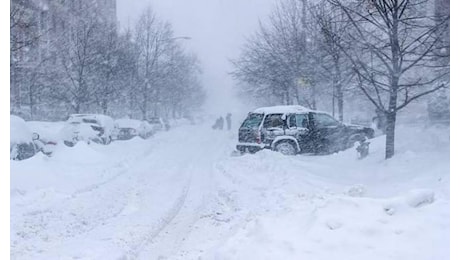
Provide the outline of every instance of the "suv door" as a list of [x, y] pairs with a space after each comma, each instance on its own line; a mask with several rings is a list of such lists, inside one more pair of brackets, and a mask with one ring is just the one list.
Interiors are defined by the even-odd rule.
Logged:
[[271, 144], [272, 141], [278, 136], [284, 135], [285, 133], [285, 122], [282, 118], [283, 114], [267, 114], [264, 119], [262, 129], [262, 135], [264, 136], [265, 140], [262, 141], [265, 143]]
[[309, 112], [309, 119], [311, 132], [310, 137], [313, 142], [316, 152], [334, 152], [342, 150], [344, 141], [344, 136], [345, 128], [342, 123], [341, 123], [328, 114], [323, 113]]
[[257, 142], [257, 138], [260, 125], [261, 124], [263, 120], [264, 114], [254, 113], [249, 113], [247, 117], [243, 122], [239, 129], [239, 142], [246, 143], [255, 143]]
[[310, 141], [310, 131], [308, 125], [308, 114], [304, 113], [305, 114], [291, 114], [289, 115], [287, 120], [289, 129], [285, 131], [288, 132], [289, 130], [289, 135], [291, 135], [296, 138], [299, 144], [300, 148], [302, 152], [312, 152], [312, 145]]

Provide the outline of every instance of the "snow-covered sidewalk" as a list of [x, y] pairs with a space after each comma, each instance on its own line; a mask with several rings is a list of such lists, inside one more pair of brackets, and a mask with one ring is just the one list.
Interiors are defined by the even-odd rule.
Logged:
[[398, 128], [396, 156], [386, 162], [383, 158], [384, 136], [372, 140], [369, 157], [359, 161], [353, 149], [329, 156], [311, 156], [301, 155], [290, 157], [269, 151], [237, 157], [229, 156], [237, 139], [236, 132], [214, 131], [207, 125], [184, 125], [159, 134], [148, 140], [135, 139], [106, 146], [79, 144], [74, 148], [59, 147], [54, 157], [48, 158], [40, 154], [28, 160], [11, 163], [11, 259], [277, 259], [449, 259], [449, 128]]

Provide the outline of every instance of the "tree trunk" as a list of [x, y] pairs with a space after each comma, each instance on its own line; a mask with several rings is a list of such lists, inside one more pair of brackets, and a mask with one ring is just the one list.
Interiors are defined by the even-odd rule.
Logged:
[[285, 94], [284, 92], [285, 96], [285, 104], [287, 105], [291, 105], [291, 103], [289, 91], [288, 87], [285, 87], [285, 92], [284, 90]]
[[295, 84], [294, 87], [294, 91], [293, 104], [298, 105], [300, 104], [299, 99], [300, 101], [299, 96], [299, 92], [297, 84]]
[[389, 112], [391, 113], [387, 113], [386, 138], [385, 159], [390, 159], [394, 155], [395, 135], [396, 114], [396, 112]]
[[30, 120], [33, 120], [34, 118], [34, 111], [35, 107], [34, 100], [33, 85], [30, 85], [29, 88], [29, 99], [30, 115]]
[[391, 49], [392, 65], [392, 69], [390, 72], [390, 83], [391, 87], [390, 91], [389, 104], [387, 114], [386, 141], [385, 159], [389, 159], [393, 157], [394, 153], [395, 137], [395, 132], [397, 99], [399, 84], [399, 80], [401, 69], [399, 65], [400, 54], [400, 50], [398, 34], [398, 14], [395, 7], [392, 13], [392, 19], [393, 23], [389, 30]]
[[391, 88], [389, 102], [389, 108], [386, 114], [387, 121], [386, 130], [386, 140], [385, 159], [389, 159], [394, 156], [395, 135], [396, 113], [397, 113], [396, 109], [397, 105], [397, 93], [399, 78], [394, 73], [391, 79]]
[[[147, 93], [148, 89], [147, 85], [144, 85], [143, 97], [141, 98], [143, 98], [142, 103], [142, 119], [145, 120], [147, 119]], [[148, 84], [147, 82], [146, 84]]]
[[332, 92], [333, 90], [332, 97], [332, 115], [335, 119], [335, 98], [336, 100], [335, 93], [335, 84], [334, 84], [333, 88]]
[[131, 83], [129, 91], [129, 118], [133, 118], [135, 110], [135, 97], [134, 86], [133, 82], [135, 82], [135, 79], [133, 75], [131, 78]]
[[338, 108], [339, 120], [341, 122], [343, 122], [343, 111], [344, 101], [342, 87], [339, 83], [339, 85], [337, 85], [337, 92], [336, 90], [337, 98], [337, 104]]
[[157, 117], [158, 117], [158, 101], [157, 98], [154, 104], [154, 116]]
[[311, 84], [311, 106], [313, 110], [316, 110], [316, 86], [313, 84]]
[[75, 107], [74, 107], [76, 115], [77, 114], [81, 113], [80, 112], [80, 103], [78, 100], [77, 103]]
[[12, 98], [12, 111], [17, 112], [21, 111], [20, 110], [21, 104], [21, 96], [20, 98], [21, 92], [21, 85], [18, 74], [19, 74], [19, 69], [17, 69], [14, 65], [12, 68], [10, 84], [10, 90]]
[[103, 114], [105, 114], [106, 115], [108, 111], [108, 99], [105, 97], [104, 96], [102, 102], [102, 106]]
[[142, 112], [142, 119], [145, 120], [147, 119], [146, 110], [144, 105], [142, 109], [141, 108]]
[[340, 122], [343, 122], [343, 112], [344, 100], [343, 96], [344, 96], [342, 87], [341, 82], [342, 80], [341, 75], [341, 71], [339, 65], [339, 59], [337, 56], [334, 60], [335, 73], [334, 80], [335, 95], [334, 95], [337, 99], [337, 104], [339, 119]]

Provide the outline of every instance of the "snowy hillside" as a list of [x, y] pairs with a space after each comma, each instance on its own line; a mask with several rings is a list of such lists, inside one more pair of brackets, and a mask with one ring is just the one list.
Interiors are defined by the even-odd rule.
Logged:
[[80, 143], [71, 148], [59, 144], [52, 158], [40, 154], [23, 161], [11, 161], [11, 259], [318, 259], [402, 259], [449, 259], [449, 127], [397, 127], [396, 157], [384, 161], [384, 135], [371, 140], [370, 153], [367, 158], [358, 161], [355, 149], [327, 156], [298, 155], [289, 157], [270, 151], [236, 157], [230, 156], [237, 140], [236, 131], [212, 131], [210, 124], [198, 125], [181, 124], [148, 140], [137, 138], [127, 141], [114, 142], [108, 146]]

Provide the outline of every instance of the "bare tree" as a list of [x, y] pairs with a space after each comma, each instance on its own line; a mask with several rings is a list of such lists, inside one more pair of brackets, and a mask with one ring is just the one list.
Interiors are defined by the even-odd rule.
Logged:
[[147, 9], [140, 18], [133, 33], [129, 30], [123, 34], [119, 34], [112, 15], [107, 13], [107, 6], [114, 2], [84, 1], [51, 1], [11, 0], [12, 8], [10, 12], [11, 32], [10, 38], [11, 48], [11, 93], [12, 113], [33, 117], [40, 115], [45, 118], [62, 119], [69, 113], [91, 112], [147, 119], [151, 115], [158, 115], [165, 111], [172, 111], [179, 116], [191, 109], [196, 109], [203, 99], [202, 90], [199, 80], [200, 71], [197, 59], [183, 50], [176, 40], [189, 37], [173, 37], [173, 32], [170, 24], [159, 19], [154, 15], [151, 9]]
[[136, 118], [139, 110], [138, 104], [139, 96], [137, 92], [138, 91], [138, 87], [141, 83], [139, 72], [139, 58], [140, 52], [133, 38], [132, 32], [129, 28], [119, 36], [118, 42], [117, 63], [120, 67], [116, 71], [117, 76], [115, 84], [119, 86], [115, 93], [117, 97], [111, 101], [116, 104], [116, 113], [121, 116], [128, 116], [131, 118]]
[[301, 79], [306, 78], [307, 71], [305, 60], [305, 33], [302, 27], [302, 15], [298, 1], [290, 1], [281, 4], [276, 8], [269, 18], [269, 25], [260, 24], [259, 31], [254, 34], [247, 42], [243, 49], [239, 59], [232, 61], [236, 69], [232, 74], [238, 81], [249, 83], [241, 85], [251, 88], [243, 91], [250, 95], [257, 96], [263, 95], [268, 99], [274, 98], [278, 103], [291, 104], [301, 104], [303, 100], [299, 91], [298, 83]]
[[59, 41], [58, 54], [64, 80], [64, 86], [55, 86], [55, 90], [52, 94], [53, 98], [65, 103], [77, 114], [85, 110], [89, 110], [91, 105], [95, 102], [94, 96], [95, 92], [96, 77], [96, 65], [100, 63], [101, 59], [97, 52], [97, 48], [101, 30], [101, 25], [96, 8], [92, 8], [92, 2], [84, 3], [81, 9], [77, 10], [75, 15], [71, 21], [67, 24], [63, 23], [64, 26], [68, 26], [68, 36]]
[[38, 51], [36, 47], [41, 35], [39, 24], [36, 14], [39, 9], [32, 1], [22, 0], [10, 0], [10, 83], [10, 87], [12, 110], [19, 111], [21, 106], [21, 86], [25, 84], [28, 85], [25, 81], [29, 80], [30, 70], [36, 67], [36, 63], [31, 62], [31, 59], [38, 59], [36, 51]]
[[348, 24], [345, 21], [344, 13], [340, 12], [326, 3], [309, 5], [309, 10], [311, 14], [314, 25], [319, 32], [319, 36], [315, 40], [318, 46], [314, 49], [319, 53], [319, 58], [316, 63], [321, 71], [320, 74], [325, 81], [332, 83], [332, 114], [335, 115], [335, 107], [337, 104], [338, 116], [339, 121], [343, 121], [344, 117], [344, 93], [350, 89], [350, 82], [353, 78], [353, 74], [351, 68], [351, 64], [342, 52], [340, 48], [348, 49], [347, 43], [344, 38]]
[[122, 74], [122, 70], [125, 65], [121, 62], [125, 62], [122, 57], [120, 42], [115, 24], [103, 24], [100, 37], [98, 41], [97, 50], [98, 59], [99, 63], [96, 66], [96, 72], [98, 75], [96, 85], [95, 97], [98, 104], [101, 108], [104, 114], [108, 114], [109, 103], [115, 99], [116, 95], [120, 94], [120, 88], [122, 87], [120, 84]]
[[156, 115], [157, 112], [159, 88], [158, 82], [160, 74], [159, 75], [160, 64], [167, 50], [168, 45], [171, 44], [173, 32], [169, 23], [164, 22], [157, 18], [149, 6], [142, 14], [136, 26], [135, 36], [135, 40], [140, 52], [139, 59], [139, 74], [142, 81], [139, 92], [141, 98], [139, 106], [142, 112], [143, 119], [147, 119], [147, 116], [150, 109], [149, 101], [153, 101], [154, 105], [153, 110]]
[[166, 69], [165, 74], [167, 77], [162, 98], [164, 102], [164, 108], [171, 113], [171, 116], [175, 118], [181, 117], [192, 111], [197, 109], [204, 101], [204, 92], [200, 83], [199, 78], [201, 71], [197, 57], [192, 54], [188, 54], [181, 48], [179, 44], [175, 44], [171, 46], [171, 50], [169, 55], [170, 61], [165, 67]]
[[394, 154], [396, 116], [399, 111], [415, 100], [445, 87], [443, 83], [438, 81], [446, 74], [432, 73], [433, 68], [437, 67], [435, 51], [437, 44], [440, 40], [439, 33], [447, 29], [448, 15], [434, 23], [434, 16], [428, 12], [430, 1], [424, 0], [358, 0], [352, 1], [328, 0], [333, 6], [338, 8], [344, 13], [346, 20], [350, 25], [347, 30], [349, 44], [340, 48], [353, 64], [353, 68], [359, 80], [359, 87], [380, 112], [385, 113], [387, 120], [385, 158], [391, 158]]
[[331, 98], [333, 114], [335, 110], [335, 101], [338, 100], [339, 119], [343, 121], [343, 111], [345, 84], [351, 80], [350, 65], [337, 45], [338, 35], [343, 33], [341, 20], [324, 7], [312, 4], [306, 0], [292, 0], [281, 2], [272, 13], [268, 24], [261, 24], [259, 31], [249, 39], [243, 49], [239, 59], [232, 61], [236, 69], [232, 74], [241, 83], [243, 95], [250, 95], [257, 98], [264, 97], [269, 103], [300, 104], [315, 109], [320, 105], [324, 106]]

